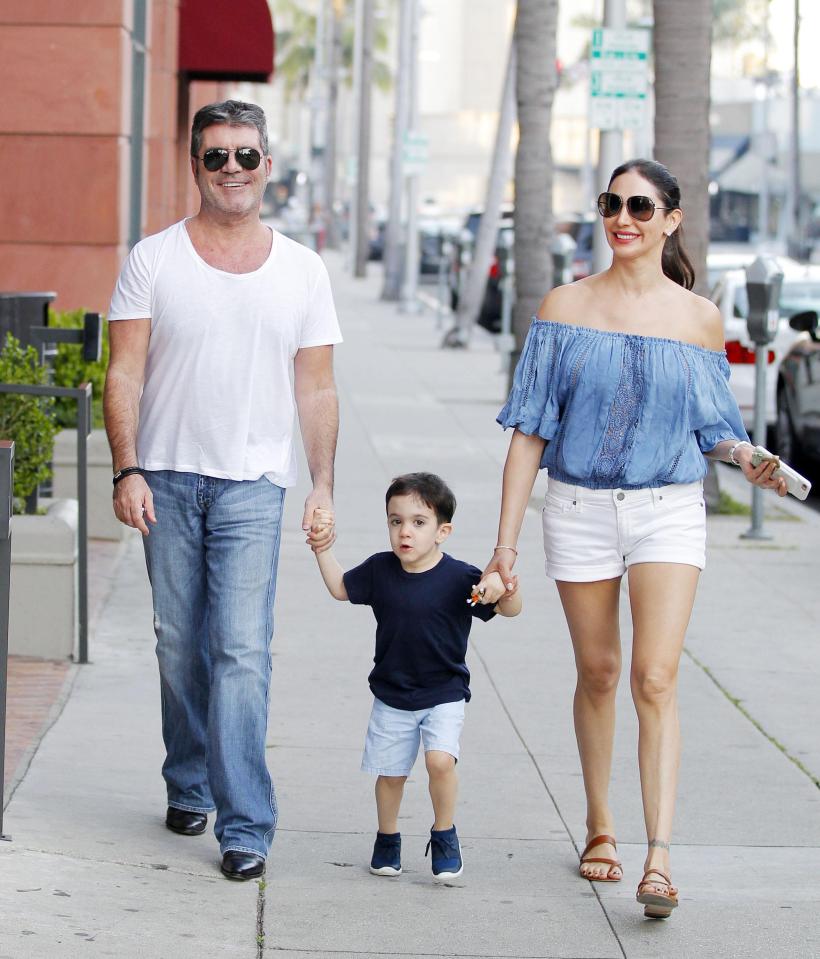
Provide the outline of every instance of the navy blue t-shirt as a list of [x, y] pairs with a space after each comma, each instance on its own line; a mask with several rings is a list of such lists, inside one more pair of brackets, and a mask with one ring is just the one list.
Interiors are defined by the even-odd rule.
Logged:
[[493, 605], [468, 605], [472, 586], [481, 581], [481, 571], [444, 553], [435, 567], [420, 573], [406, 572], [394, 552], [376, 553], [344, 575], [344, 585], [351, 603], [372, 606], [377, 623], [374, 667], [369, 677], [370, 688], [376, 697], [392, 707], [407, 710], [427, 709], [442, 703], [470, 700], [469, 673], [465, 661], [472, 616], [487, 621], [495, 615]]

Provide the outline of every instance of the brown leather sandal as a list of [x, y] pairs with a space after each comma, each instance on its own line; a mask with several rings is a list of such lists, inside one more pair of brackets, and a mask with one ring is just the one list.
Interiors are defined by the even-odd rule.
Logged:
[[[648, 918], [668, 918], [673, 910], [678, 904], [677, 894], [678, 890], [672, 886], [670, 876], [658, 869], [647, 869], [638, 887], [636, 898], [638, 902], [645, 906], [644, 915]], [[666, 886], [667, 892], [659, 892], [658, 887]], [[648, 879], [652, 874], [662, 878], [659, 879]]]
[[[622, 875], [612, 876], [613, 869], [622, 869], [621, 862], [613, 858], [591, 857], [586, 856], [591, 848], [607, 843], [617, 850], [616, 840], [608, 835], [599, 835], [589, 841], [581, 855], [579, 869], [581, 877], [590, 881], [615, 882], [622, 880]], [[586, 876], [580, 869], [585, 863], [597, 863], [608, 864], [609, 868], [604, 876]]]

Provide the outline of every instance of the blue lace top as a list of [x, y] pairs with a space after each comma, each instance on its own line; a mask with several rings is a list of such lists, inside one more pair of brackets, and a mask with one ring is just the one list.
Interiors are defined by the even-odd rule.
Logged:
[[737, 404], [728, 384], [730, 369], [725, 354], [678, 340], [606, 331], [533, 318], [515, 374], [512, 392], [496, 420], [505, 428], [512, 427], [548, 440], [541, 463], [556, 480], [586, 487], [634, 489], [697, 481], [704, 477], [707, 467], [703, 455], [725, 439], [748, 439]]

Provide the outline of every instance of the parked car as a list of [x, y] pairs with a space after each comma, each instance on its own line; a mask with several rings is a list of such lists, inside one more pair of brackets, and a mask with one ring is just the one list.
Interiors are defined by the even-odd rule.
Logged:
[[576, 245], [572, 262], [572, 279], [577, 280], [590, 275], [592, 271], [593, 255], [593, 242], [596, 219], [594, 214], [579, 214], [559, 219], [555, 225], [555, 232], [567, 234], [572, 237]]
[[[723, 316], [726, 351], [732, 369], [730, 383], [740, 408], [747, 431], [752, 428], [754, 417], [755, 349], [747, 328], [748, 303], [745, 270], [729, 270], [719, 279], [710, 297], [719, 307]], [[799, 334], [789, 326], [789, 318], [798, 313], [813, 309], [820, 310], [820, 267], [801, 264], [786, 258], [777, 258], [784, 275], [779, 305], [780, 317], [777, 333], [767, 352], [768, 372], [766, 386], [766, 426], [774, 427], [776, 420], [776, 388], [778, 372], [781, 362]]]
[[820, 337], [817, 308], [794, 315], [789, 322], [797, 337], [781, 362], [776, 385], [777, 422], [776, 427], [776, 449], [785, 461], [799, 469], [804, 459], [812, 460], [809, 472], [816, 472], [820, 463]]
[[[491, 333], [500, 332], [502, 299], [499, 281], [501, 277], [500, 262], [507, 250], [512, 249], [512, 207], [504, 206], [501, 211], [500, 223], [497, 235], [494, 255], [489, 268], [485, 292], [477, 322]], [[471, 211], [467, 216], [460, 232], [452, 238], [452, 257], [449, 270], [450, 292], [450, 304], [453, 311], [457, 311], [461, 286], [464, 281], [464, 272], [467, 268], [465, 261], [465, 255], [468, 247], [472, 250], [478, 231], [482, 213], [478, 211]]]
[[442, 265], [446, 265], [444, 258], [444, 240], [449, 232], [446, 221], [439, 216], [423, 215], [419, 219], [418, 227], [419, 231], [419, 269], [421, 274], [436, 274]]
[[711, 294], [717, 283], [725, 273], [731, 270], [744, 270], [757, 258], [758, 254], [754, 247], [746, 245], [737, 245], [718, 243], [710, 245], [707, 257], [707, 288]]
[[[513, 248], [513, 208], [505, 205], [501, 212], [501, 220], [496, 240], [495, 253], [489, 269], [484, 299], [479, 314], [478, 323], [490, 332], [497, 333], [501, 327], [502, 294], [500, 285], [502, 260]], [[569, 234], [576, 243], [572, 264], [572, 276], [573, 280], [589, 275], [592, 262], [592, 240], [595, 221], [592, 215], [579, 214], [557, 220], [555, 224], [555, 234]], [[481, 211], [472, 211], [467, 217], [460, 235], [456, 238], [450, 272], [451, 309], [457, 310], [461, 285], [465, 245], [475, 242], [481, 218]]]

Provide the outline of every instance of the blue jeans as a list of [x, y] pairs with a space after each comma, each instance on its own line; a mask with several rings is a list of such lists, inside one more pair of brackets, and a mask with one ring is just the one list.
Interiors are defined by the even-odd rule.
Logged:
[[214, 831], [222, 852], [240, 850], [267, 856], [278, 816], [275, 795], [265, 756], [271, 661], [269, 647], [273, 629], [273, 612], [284, 490], [263, 477], [256, 481], [235, 481], [173, 471], [152, 471], [145, 474], [154, 499], [157, 522], [143, 542], [152, 590], [161, 687], [162, 727], [167, 756], [162, 770], [170, 806], [195, 812], [217, 811]]

